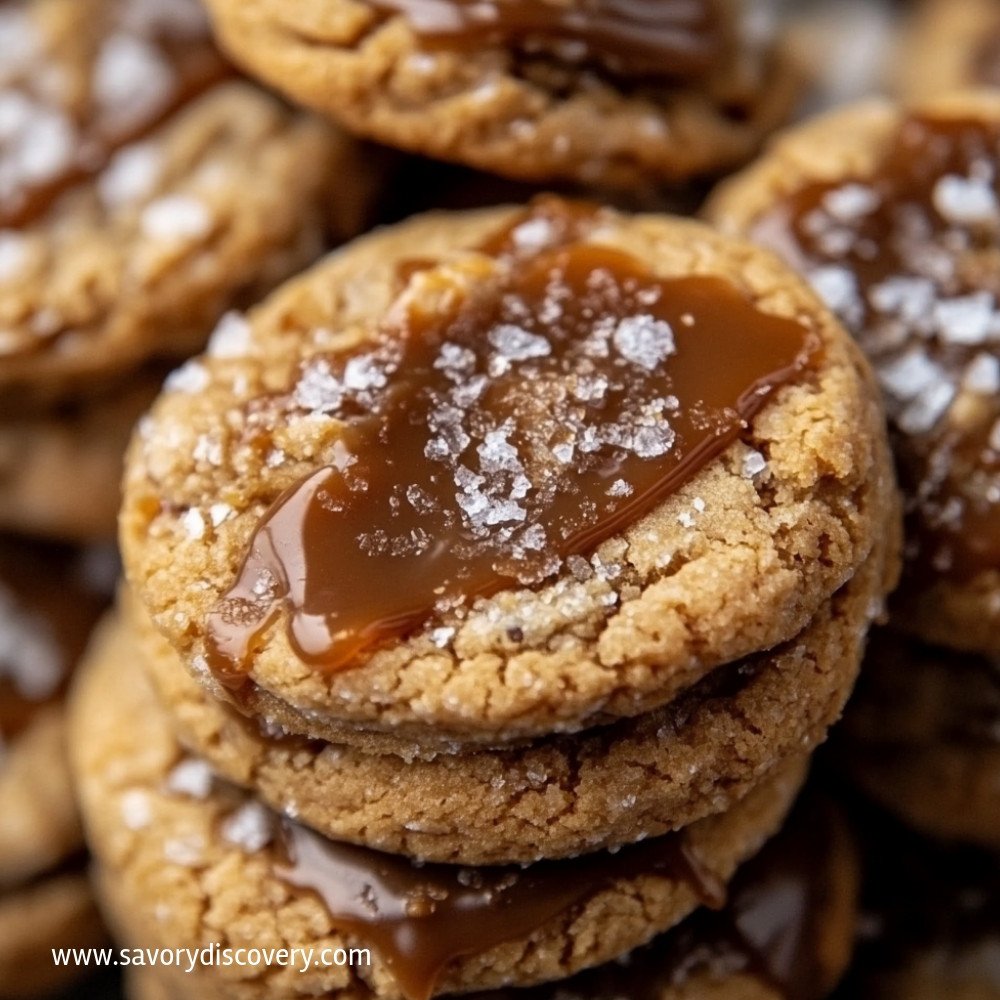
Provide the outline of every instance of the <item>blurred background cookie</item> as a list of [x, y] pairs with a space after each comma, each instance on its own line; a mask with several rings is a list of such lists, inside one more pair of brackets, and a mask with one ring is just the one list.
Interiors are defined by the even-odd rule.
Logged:
[[[296, 113], [236, 76], [212, 47], [200, 6], [187, 0], [161, 5], [135, 0], [15, 0], [0, 9], [0, 36], [5, 57], [0, 64], [0, 361], [0, 425], [4, 439], [27, 423], [25, 448], [43, 436], [48, 455], [87, 424], [99, 426], [104, 449], [118, 449], [135, 410], [156, 391], [145, 367], [152, 359], [178, 360], [201, 347], [227, 308], [249, 302], [362, 224], [378, 171], [353, 141], [317, 120]], [[39, 478], [49, 472], [41, 459], [24, 469], [0, 472], [0, 526], [27, 527], [42, 534], [78, 538], [109, 534], [115, 510], [110, 486], [85, 498], [92, 510], [78, 514], [55, 469], [47, 503], [34, 505]], [[108, 394], [120, 392], [123, 400], [117, 414]], [[136, 379], [148, 385], [143, 401]]]
[[353, 130], [393, 146], [519, 178], [546, 181], [570, 180], [625, 187], [656, 185], [730, 167], [750, 157], [763, 137], [787, 116], [796, 98], [800, 79], [777, 36], [776, 4], [728, 0], [642, 5], [591, 4], [584, 12], [549, 0], [470, 5], [454, 0], [338, 0], [329, 3], [214, 0], [210, 5], [221, 42], [234, 59], [293, 98], [326, 113]]

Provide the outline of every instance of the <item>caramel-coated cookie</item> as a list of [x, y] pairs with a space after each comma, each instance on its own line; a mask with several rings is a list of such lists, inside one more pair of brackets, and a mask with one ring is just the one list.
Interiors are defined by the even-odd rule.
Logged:
[[893, 87], [905, 100], [925, 100], [953, 90], [979, 86], [995, 86], [1000, 84], [1000, 11], [992, 0], [920, 0], [906, 22], [895, 60]]
[[857, 694], [838, 736], [842, 754], [859, 784], [877, 800], [916, 827], [941, 838], [961, 840], [997, 849], [1000, 845], [1000, 670], [994, 660], [952, 652], [881, 630], [873, 637]]
[[885, 101], [870, 101], [831, 114], [782, 136], [756, 165], [723, 186], [709, 205], [708, 216], [726, 232], [748, 236], [777, 250], [804, 273], [859, 340], [872, 359], [884, 391], [906, 503], [908, 564], [894, 602], [894, 625], [934, 643], [971, 652], [1000, 653], [1000, 417], [1000, 308], [997, 297], [1000, 190], [994, 167], [1000, 151], [1000, 94], [986, 90], [954, 95], [908, 109]]
[[[453, 740], [495, 744], [635, 715], [663, 704], [716, 667], [795, 637], [866, 560], [894, 502], [895, 488], [875, 386], [857, 348], [813, 295], [770, 255], [724, 239], [697, 223], [542, 200], [528, 208], [424, 216], [358, 241], [293, 282], [249, 315], [240, 336], [178, 371], [132, 444], [120, 533], [130, 582], [158, 626], [204, 683], [226, 686], [245, 711], [338, 743], [360, 728], [447, 749]], [[714, 391], [733, 393], [723, 411], [706, 401]], [[735, 361], [719, 379], [718, 354]]]
[[[372, 962], [354, 967], [288, 968], [219, 970], [233, 997], [354, 996], [362, 983], [380, 998], [419, 998], [430, 993], [555, 980], [621, 955], [681, 920], [701, 902], [713, 898], [741, 862], [756, 852], [782, 821], [802, 780], [805, 763], [797, 759], [767, 777], [735, 808], [670, 835], [609, 854], [503, 869], [461, 869], [454, 866], [415, 866], [408, 860], [326, 840], [297, 823], [276, 824], [275, 814], [230, 786], [191, 781], [183, 752], [142, 673], [136, 669], [121, 671], [115, 661], [94, 659], [79, 674], [72, 705], [71, 746], [89, 841], [103, 873], [102, 889], [114, 913], [126, 913], [131, 936], [149, 944], [196, 948], [211, 940], [235, 946], [372, 946]], [[380, 921], [391, 912], [401, 935], [379, 933]], [[432, 907], [402, 905], [419, 897], [436, 899]], [[374, 894], [377, 918], [359, 901]], [[502, 918], [494, 909], [503, 898]]]
[[[787, 1000], [787, 996], [826, 996], [849, 964], [856, 924], [858, 876], [856, 851], [842, 819], [830, 803], [810, 798], [808, 791], [786, 824], [755, 857], [741, 867], [728, 888], [726, 906], [719, 912], [703, 910], [623, 959], [557, 982], [526, 989], [505, 989], [470, 995], [470, 1000], [713, 1000]], [[141, 969], [131, 970], [127, 979], [129, 1000], [184, 1000], [195, 986], [191, 975]], [[210, 972], [197, 978], [198, 1000], [226, 1000], [230, 993]], [[363, 990], [358, 1000], [370, 1000], [371, 993]]]
[[428, 860], [487, 865], [570, 856], [661, 835], [731, 806], [776, 765], [815, 746], [839, 714], [855, 677], [871, 610], [878, 604], [879, 568], [872, 559], [798, 637], [777, 650], [721, 668], [666, 707], [648, 715], [571, 736], [546, 737], [520, 748], [422, 756], [420, 746], [400, 747], [390, 754], [277, 734], [211, 696], [185, 670], [170, 645], [135, 612], [134, 601], [126, 601], [126, 621], [104, 625], [91, 656], [125, 671], [141, 663], [152, 679], [182, 743], [228, 779], [247, 788], [278, 811], [292, 815], [328, 836]]
[[[0, 71], [0, 95], [6, 116], [0, 148], [0, 374], [3, 413], [22, 413], [25, 405], [73, 394], [151, 357], [180, 358], [200, 348], [213, 324], [229, 306], [248, 303], [318, 254], [333, 223], [356, 215], [370, 185], [357, 144], [323, 123], [294, 112], [248, 83], [229, 81], [233, 74], [210, 44], [200, 7], [188, 0], [165, 4], [144, 0], [14, 0], [0, 10], [0, 44], [6, 56]], [[352, 204], [344, 216], [326, 206], [341, 199]]]
[[480, 4], [475, 12], [457, 0], [330, 0], [326, 3], [216, 0], [209, 4], [222, 43], [235, 60], [293, 98], [326, 113], [357, 132], [401, 148], [519, 178], [545, 182], [562, 179], [630, 187], [683, 179], [746, 161], [769, 130], [784, 120], [798, 94], [799, 74], [776, 41], [772, 5], [734, 1], [644, 5], [513, 2]]

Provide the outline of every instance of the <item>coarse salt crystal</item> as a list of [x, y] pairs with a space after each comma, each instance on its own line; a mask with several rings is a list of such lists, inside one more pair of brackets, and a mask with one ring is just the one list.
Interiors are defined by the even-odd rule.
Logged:
[[751, 450], [744, 456], [742, 466], [742, 475], [747, 478], [752, 478], [764, 471], [767, 467], [767, 462], [763, 455], [755, 450]]
[[251, 340], [251, 328], [243, 315], [233, 310], [223, 315], [216, 326], [208, 343], [207, 352], [211, 356], [219, 358], [238, 358], [247, 356]]
[[213, 527], [217, 527], [234, 515], [235, 511], [228, 503], [218, 502], [211, 505], [209, 509], [209, 515]]
[[870, 188], [855, 182], [829, 192], [823, 199], [823, 206], [828, 213], [839, 221], [844, 222], [853, 222], [874, 211], [880, 203], [880, 199], [876, 192]]
[[152, 143], [137, 143], [119, 150], [112, 158], [97, 180], [98, 193], [103, 203], [110, 208], [116, 208], [140, 202], [152, 193], [159, 179], [162, 167], [159, 150]]
[[621, 356], [630, 362], [649, 371], [655, 370], [668, 357], [675, 353], [676, 349], [673, 331], [669, 324], [650, 315], [638, 315], [622, 319], [617, 325], [612, 336], [612, 341]]
[[206, 799], [211, 791], [214, 780], [213, 772], [205, 760], [194, 758], [185, 758], [172, 769], [166, 780], [166, 787], [170, 792], [186, 795], [192, 798], [202, 800]]
[[996, 356], [984, 353], [978, 353], [966, 368], [963, 379], [963, 387], [972, 392], [984, 395], [992, 395], [1000, 392], [1000, 360]]
[[130, 789], [121, 795], [119, 806], [122, 821], [129, 830], [140, 830], [148, 826], [152, 818], [152, 811], [150, 798], [147, 792], [141, 789]]
[[996, 310], [996, 305], [992, 295], [986, 291], [937, 303], [933, 312], [935, 325], [942, 339], [950, 343], [968, 345], [980, 344], [987, 339]]
[[181, 523], [189, 539], [194, 540], [199, 540], [203, 538], [206, 530], [206, 524], [203, 514], [196, 508], [191, 508], [182, 515], [181, 519]]
[[194, 242], [206, 236], [211, 229], [212, 219], [207, 207], [200, 200], [188, 195], [175, 194], [162, 197], [146, 206], [142, 213], [140, 223], [143, 234], [152, 239], [175, 242]]
[[933, 193], [933, 203], [938, 212], [949, 222], [958, 225], [972, 225], [989, 223], [997, 220], [1000, 215], [1000, 205], [991, 184], [985, 178], [969, 178], [956, 175], [946, 175], [936, 183]]
[[221, 827], [222, 836], [228, 842], [248, 853], [254, 853], [264, 848], [274, 837], [274, 817], [270, 810], [260, 803], [250, 800], [226, 818]]
[[170, 97], [174, 84], [174, 74], [169, 64], [154, 45], [144, 39], [121, 33], [108, 37], [101, 46], [94, 66], [93, 83], [94, 94], [104, 113], [114, 120], [118, 127], [137, 125], [158, 111]]
[[203, 365], [193, 358], [170, 374], [164, 382], [164, 391], [188, 394], [196, 394], [209, 386], [209, 375]]

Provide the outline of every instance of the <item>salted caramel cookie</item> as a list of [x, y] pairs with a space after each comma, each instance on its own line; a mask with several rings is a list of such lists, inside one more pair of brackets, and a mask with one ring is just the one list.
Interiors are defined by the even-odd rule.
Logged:
[[1000, 149], [1000, 94], [984, 91], [946, 97], [908, 110], [882, 100], [860, 104], [806, 125], [781, 138], [759, 163], [721, 187], [707, 213], [725, 232], [744, 234], [780, 252], [804, 274], [849, 327], [873, 361], [885, 395], [908, 512], [907, 546], [909, 561], [894, 606], [894, 625], [940, 645], [989, 654], [1000, 652], [1000, 357], [997, 345], [1000, 212], [994, 166]]
[[480, 865], [570, 856], [662, 835], [735, 804], [772, 767], [817, 745], [839, 713], [854, 681], [871, 609], [878, 603], [879, 570], [872, 559], [799, 636], [781, 648], [719, 669], [662, 710], [581, 734], [540, 739], [520, 748], [422, 756], [421, 746], [399, 746], [389, 753], [283, 735], [211, 697], [187, 672], [170, 646], [126, 599], [125, 622], [103, 625], [90, 656], [126, 671], [141, 663], [149, 674], [182, 743], [206, 762], [190, 766], [205, 781], [209, 766], [272, 806], [331, 837], [428, 860]]
[[1000, 669], [995, 661], [926, 645], [888, 632], [878, 632], [873, 639], [857, 696], [839, 733], [838, 747], [856, 779], [874, 798], [917, 827], [936, 836], [1000, 849]]
[[117, 514], [121, 501], [120, 485], [123, 459], [134, 424], [156, 397], [166, 373], [154, 368], [133, 374], [126, 384], [116, 383], [99, 393], [21, 416], [0, 417], [0, 527], [40, 537], [64, 539], [79, 542], [109, 541], [115, 538]]
[[786, 118], [797, 96], [801, 76], [777, 41], [774, 5], [730, 0], [621, 5], [607, 2], [489, 2], [474, 8], [457, 0], [333, 0], [328, 3], [216, 0], [209, 4], [221, 42], [235, 61], [293, 98], [326, 113], [354, 131], [400, 148], [538, 182], [569, 178], [589, 184], [649, 186], [723, 169], [746, 160], [769, 130]]
[[172, 947], [200, 947], [211, 940], [230, 946], [369, 947], [372, 961], [351, 967], [218, 969], [233, 997], [354, 996], [362, 983], [378, 997], [423, 1000], [433, 994], [554, 980], [621, 955], [678, 922], [701, 902], [719, 900], [722, 884], [780, 825], [803, 778], [804, 761], [794, 760], [767, 777], [733, 809], [672, 834], [610, 853], [520, 867], [484, 868], [414, 864], [404, 858], [332, 841], [297, 823], [284, 820], [231, 786], [191, 781], [186, 758], [141, 671], [121, 671], [113, 660], [92, 659], [79, 677], [72, 704], [71, 746], [90, 844], [103, 873], [102, 886], [114, 912], [125, 912], [135, 938]]
[[[233, 74], [212, 47], [198, 5], [187, 0], [166, 5], [144, 0], [13, 0], [0, 9], [0, 44], [5, 54], [0, 79], [4, 124], [0, 142], [0, 385], [3, 413], [21, 413], [25, 404], [74, 394], [151, 357], [180, 358], [200, 348], [213, 324], [229, 306], [250, 302], [317, 255], [334, 220], [355, 217], [369, 187], [358, 145], [330, 127], [294, 112], [249, 84], [228, 80]], [[343, 216], [326, 208], [341, 199], [355, 203]]]
[[[809, 800], [798, 805], [790, 820], [755, 857], [742, 866], [728, 888], [726, 906], [719, 912], [703, 910], [623, 959], [558, 982], [525, 989], [507, 989], [472, 994], [470, 1000], [717, 1000], [776, 1000], [826, 996], [842, 974], [850, 958], [856, 921], [858, 876], [856, 852], [839, 813], [824, 801]], [[127, 977], [130, 1000], [184, 1000], [194, 987], [191, 975], [141, 969]], [[223, 983], [214, 983], [210, 973], [199, 977], [196, 994], [203, 1000], [223, 1000], [229, 995]], [[363, 991], [358, 999], [369, 1000], [371, 994]]]
[[633, 716], [662, 705], [720, 665], [794, 638], [862, 564], [881, 535], [895, 490], [876, 390], [859, 352], [827, 310], [770, 255], [722, 238], [697, 223], [542, 200], [528, 208], [421, 217], [358, 241], [291, 283], [174, 376], [131, 446], [120, 531], [129, 579], [157, 625], [203, 683], [288, 729], [340, 742], [359, 729], [446, 748], [455, 740], [493, 744]]
[[894, 68], [894, 86], [900, 96], [908, 100], [925, 100], [953, 90], [978, 86], [997, 86], [1000, 82], [1000, 11], [992, 0], [922, 0], [906, 21]]

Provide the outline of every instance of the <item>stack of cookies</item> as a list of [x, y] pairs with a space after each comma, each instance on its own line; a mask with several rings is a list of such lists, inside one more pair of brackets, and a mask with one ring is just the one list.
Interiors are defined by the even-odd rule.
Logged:
[[92, 942], [100, 935], [82, 876], [83, 839], [72, 801], [63, 745], [61, 694], [92, 623], [111, 599], [115, 571], [113, 544], [123, 454], [134, 421], [156, 396], [166, 371], [202, 346], [225, 311], [252, 301], [320, 254], [330, 233], [345, 237], [359, 225], [366, 180], [342, 217], [329, 207], [362, 162], [358, 144], [324, 123], [289, 109], [250, 83], [240, 82], [210, 41], [204, 12], [189, 0], [11, 0], [0, 5], [0, 748], [0, 996], [25, 996], [75, 969], [53, 969], [48, 946]]
[[232, 316], [203, 355], [180, 368], [137, 431], [128, 456], [120, 531], [128, 584], [90, 651], [72, 706], [72, 751], [103, 902], [123, 941], [140, 947], [286, 949], [282, 958], [202, 959], [194, 970], [136, 970], [135, 997], [336, 997], [340, 1000], [424, 1000], [442, 994], [538, 988], [505, 996], [825, 996], [850, 954], [854, 913], [851, 855], [833, 821], [802, 818], [754, 867], [745, 865], [782, 826], [804, 778], [808, 757], [840, 712], [855, 680], [867, 629], [895, 578], [899, 532], [895, 485], [877, 387], [858, 349], [828, 309], [774, 256], [687, 220], [631, 215], [548, 197], [526, 207], [421, 216], [361, 238], [281, 288], [244, 317]]

